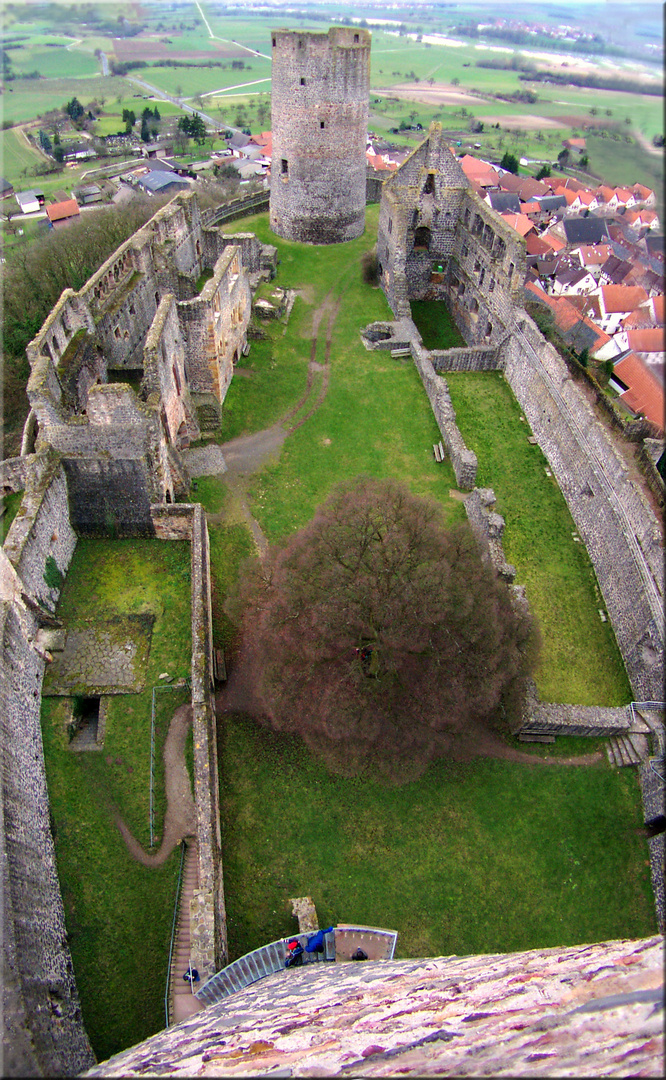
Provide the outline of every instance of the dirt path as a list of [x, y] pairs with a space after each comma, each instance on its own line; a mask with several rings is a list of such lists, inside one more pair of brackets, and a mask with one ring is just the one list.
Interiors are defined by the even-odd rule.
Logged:
[[113, 812], [113, 819], [121, 834], [131, 855], [145, 867], [154, 868], [163, 864], [181, 839], [196, 835], [197, 819], [190, 778], [185, 761], [184, 751], [186, 737], [192, 721], [192, 710], [190, 705], [182, 705], [173, 715], [165, 742], [163, 753], [165, 768], [165, 783], [167, 803], [162, 840], [159, 850], [153, 854], [148, 853], [133, 836], [118, 813]]

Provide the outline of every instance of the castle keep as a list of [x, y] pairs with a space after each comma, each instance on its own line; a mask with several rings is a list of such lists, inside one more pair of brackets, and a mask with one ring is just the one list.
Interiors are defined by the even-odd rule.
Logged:
[[365, 231], [366, 151], [370, 60], [370, 32], [357, 28], [333, 27], [326, 34], [282, 29], [272, 31], [272, 135], [273, 143], [270, 206], [270, 225], [273, 232], [286, 239], [317, 244], [337, 243], [357, 238]]

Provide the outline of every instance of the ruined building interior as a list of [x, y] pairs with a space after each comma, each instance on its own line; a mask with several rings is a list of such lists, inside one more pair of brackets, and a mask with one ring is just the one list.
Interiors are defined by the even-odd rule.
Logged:
[[[3, 488], [25, 495], [1, 553], [3, 654], [0, 689], [3, 759], [2, 793], [4, 1068], [7, 1075], [137, 1075], [385, 1075], [598, 1075], [607, 1065], [615, 1075], [659, 1073], [663, 1012], [662, 937], [486, 957], [393, 960], [391, 951], [371, 964], [318, 965], [274, 973], [228, 996], [228, 988], [193, 1017], [96, 1067], [81, 1017], [56, 869], [40, 732], [40, 695], [60, 586], [43, 575], [49, 559], [64, 578], [79, 537], [107, 535], [188, 539], [192, 550], [192, 696], [201, 890], [193, 955], [206, 983], [227, 962], [217, 796], [208, 538], [202, 507], [186, 502], [191, 486], [181, 451], [218, 425], [235, 364], [246, 349], [253, 290], [276, 272], [277, 252], [248, 233], [226, 236], [190, 193], [177, 195], [107, 261], [79, 292], [66, 290], [28, 349], [30, 410], [20, 457], [2, 463]], [[424, 140], [382, 187], [377, 248], [381, 282], [395, 320], [365, 330], [370, 347], [407, 349], [419, 371], [463, 490], [475, 488], [476, 460], [459, 439], [442, 371], [502, 369], [555, 473], [593, 562], [637, 701], [659, 701], [663, 674], [663, 550], [654, 516], [596, 427], [560, 360], [519, 305], [525, 242], [471, 191], [438, 126], [434, 124]], [[274, 171], [269, 220], [278, 236], [307, 242], [340, 243], [364, 231], [365, 162], [340, 181], [331, 130], [366, 136], [370, 34], [338, 27], [327, 35], [281, 30], [274, 33]], [[428, 353], [411, 321], [411, 299], [444, 300], [469, 344], [446, 354]], [[567, 720], [535, 705], [534, 731], [566, 730]], [[315, 82], [316, 108], [305, 110], [297, 97], [303, 79]], [[492, 493], [477, 490], [469, 506], [492, 506]], [[313, 180], [310, 165], [324, 156], [326, 168]]]

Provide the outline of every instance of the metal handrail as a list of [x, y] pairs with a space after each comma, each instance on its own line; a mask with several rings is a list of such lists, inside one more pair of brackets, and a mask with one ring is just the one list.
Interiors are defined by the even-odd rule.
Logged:
[[184, 861], [187, 844], [183, 841], [181, 845], [181, 856], [179, 872], [177, 884], [173, 918], [167, 970], [166, 987], [164, 1000], [165, 1008], [165, 1026], [169, 1028], [169, 1001], [171, 970], [176, 927], [179, 910], [180, 894]]

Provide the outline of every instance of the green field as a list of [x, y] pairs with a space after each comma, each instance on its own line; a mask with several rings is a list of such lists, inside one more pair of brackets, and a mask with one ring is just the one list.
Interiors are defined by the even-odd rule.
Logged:
[[118, 77], [94, 78], [66, 78], [35, 80], [16, 80], [9, 84], [2, 98], [3, 120], [20, 123], [37, 118], [52, 109], [64, 106], [74, 95], [85, 105], [94, 99], [100, 100], [103, 96], [108, 102], [118, 97], [128, 97], [133, 93], [126, 81]]
[[74, 49], [58, 48], [43, 48], [36, 47], [12, 53], [12, 65], [17, 75], [38, 71], [43, 79], [74, 78], [91, 76], [101, 71], [100, 62], [93, 56]]
[[248, 55], [244, 70], [235, 70], [230, 67], [198, 68], [171, 68], [156, 66], [138, 72], [137, 76], [167, 93], [179, 96], [183, 95], [189, 99], [199, 93], [206, 93], [228, 87], [234, 87], [259, 80], [269, 80], [256, 86], [248, 87], [248, 93], [253, 93], [258, 89], [270, 88], [270, 78], [271, 70], [269, 61], [254, 58]]
[[11, 129], [0, 132], [0, 174], [12, 184], [17, 191], [29, 187], [31, 183], [24, 178], [32, 173], [33, 169], [45, 160], [43, 156], [27, 144], [21, 134]]

